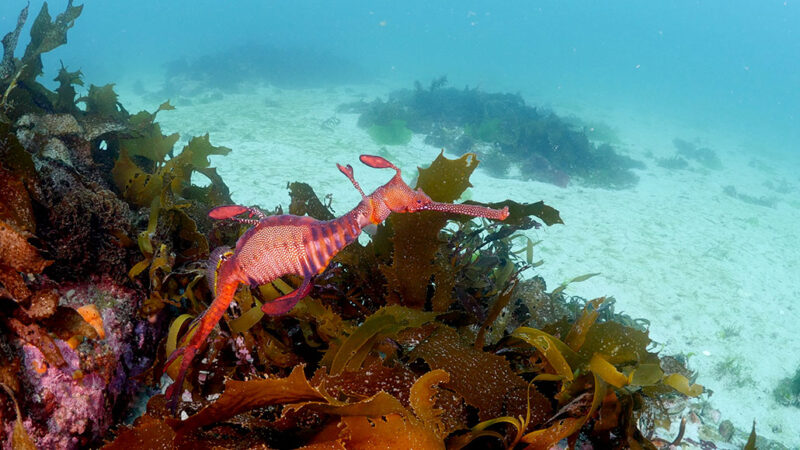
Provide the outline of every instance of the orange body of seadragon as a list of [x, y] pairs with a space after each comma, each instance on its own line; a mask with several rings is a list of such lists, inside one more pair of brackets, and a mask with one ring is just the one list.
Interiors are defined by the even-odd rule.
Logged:
[[[353, 175], [352, 166], [336, 166], [352, 183], [362, 196], [360, 203], [352, 210], [337, 219], [322, 221], [305, 216], [286, 215], [266, 216], [257, 209], [234, 205], [215, 208], [208, 215], [215, 219], [230, 219], [255, 225], [240, 237], [234, 250], [220, 248], [213, 251], [209, 265], [208, 276], [216, 297], [210, 307], [198, 318], [199, 322], [187, 345], [175, 350], [164, 366], [169, 367], [176, 358], [183, 355], [177, 378], [166, 391], [170, 406], [174, 409], [188, 369], [194, 357], [230, 304], [240, 283], [255, 286], [268, 283], [284, 275], [293, 274], [303, 276], [303, 281], [298, 289], [263, 305], [262, 310], [269, 315], [282, 315], [291, 310], [299, 300], [307, 296], [311, 289], [313, 277], [323, 271], [336, 253], [357, 239], [364, 227], [380, 224], [392, 213], [411, 213], [419, 211], [439, 211], [502, 220], [508, 216], [508, 207], [499, 210], [478, 206], [435, 202], [420, 189], [414, 191], [402, 179], [400, 169], [382, 157], [362, 155], [359, 160], [372, 168], [391, 168], [397, 172], [392, 179], [369, 195], [365, 195]], [[246, 212], [259, 219], [235, 217]]]

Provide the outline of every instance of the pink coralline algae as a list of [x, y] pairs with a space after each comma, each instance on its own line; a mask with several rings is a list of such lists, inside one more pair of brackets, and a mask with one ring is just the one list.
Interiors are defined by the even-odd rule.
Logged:
[[[85, 447], [96, 443], [119, 418], [112, 415], [130, 401], [139, 386], [131, 378], [142, 372], [153, 363], [151, 358], [156, 342], [156, 331], [152, 324], [138, 317], [136, 311], [140, 301], [134, 291], [116, 285], [107, 279], [92, 282], [62, 286], [60, 305], [76, 308], [93, 303], [101, 315], [106, 339], [85, 340], [74, 348], [62, 339], [53, 339], [66, 362], [61, 368], [48, 363], [43, 353], [34, 345], [22, 342], [23, 365], [20, 377], [25, 387], [25, 398], [20, 401], [23, 408], [24, 426], [38, 448], [68, 449]], [[11, 448], [10, 437], [13, 421], [2, 425], [4, 438], [0, 443], [5, 448]]]
[[34, 346], [25, 343], [24, 350], [25, 370], [34, 402], [49, 412], [45, 429], [28, 429], [29, 434], [36, 439], [37, 446], [44, 448], [75, 448], [86, 443], [93, 436], [99, 436], [110, 424], [111, 418], [106, 416], [105, 407], [105, 392], [106, 382], [95, 372], [80, 377], [80, 355], [62, 340], [55, 340], [68, 365], [60, 368], [49, 366], [42, 374], [37, 373], [47, 364], [42, 353]]

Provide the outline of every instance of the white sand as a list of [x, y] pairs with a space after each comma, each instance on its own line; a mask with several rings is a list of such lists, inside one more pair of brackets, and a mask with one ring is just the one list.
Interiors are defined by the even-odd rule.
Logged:
[[[571, 186], [565, 189], [542, 183], [493, 178], [478, 169], [469, 195], [475, 200], [494, 201], [508, 198], [529, 202], [543, 200], [560, 211], [566, 225], [531, 232], [532, 238], [544, 240], [536, 249], [546, 263], [537, 269], [552, 288], [571, 277], [597, 271], [603, 275], [569, 286], [567, 293], [590, 298], [606, 295], [616, 297], [616, 311], [651, 320], [651, 336], [665, 354], [690, 353], [690, 368], [701, 371], [698, 381], [714, 392], [709, 402], [741, 430], [748, 430], [756, 418], [758, 434], [800, 448], [800, 410], [781, 406], [773, 400], [772, 390], [781, 378], [791, 376], [800, 365], [800, 334], [796, 333], [800, 316], [800, 266], [798, 254], [800, 209], [797, 193], [782, 196], [768, 191], [761, 183], [784, 179], [799, 189], [798, 168], [764, 158], [760, 161], [774, 169], [774, 174], [748, 165], [754, 152], [753, 139], [722, 133], [619, 110], [583, 109], [575, 113], [583, 119], [603, 121], [615, 128], [622, 142], [620, 150], [648, 165], [635, 189], [616, 191]], [[158, 113], [164, 132], [180, 132], [183, 138], [209, 132], [212, 143], [233, 148], [231, 155], [212, 158], [237, 203], [267, 207], [288, 204], [287, 181], [307, 181], [320, 197], [333, 193], [333, 208], [341, 215], [358, 202], [359, 196], [334, 163], [353, 164], [356, 177], [368, 192], [389, 179], [390, 171], [370, 169], [358, 163], [359, 153], [377, 154], [379, 147], [356, 125], [357, 115], [334, 113], [340, 103], [387, 94], [393, 86], [370, 86], [326, 90], [288, 91], [266, 88], [253, 95], [225, 95], [221, 101], [179, 107], [174, 111]], [[663, 158], [674, 154], [672, 138], [697, 139], [717, 151], [725, 167], [718, 171], [671, 171], [658, 167], [647, 153]], [[416, 136], [407, 147], [390, 147], [391, 160], [403, 169], [409, 183], [417, 165], [429, 163], [439, 152]], [[780, 199], [775, 208], [752, 206], [724, 194], [722, 187], [733, 184], [739, 192], [755, 195], [774, 195]], [[159, 102], [146, 102], [123, 91], [122, 101], [131, 111], [155, 109]], [[730, 360], [740, 369], [738, 376], [719, 372], [717, 365]], [[321, 128], [320, 123], [334, 115], [342, 121], [332, 132]]]

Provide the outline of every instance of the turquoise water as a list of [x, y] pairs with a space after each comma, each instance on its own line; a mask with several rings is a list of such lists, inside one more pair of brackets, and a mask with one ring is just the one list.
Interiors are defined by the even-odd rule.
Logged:
[[[519, 93], [531, 103], [610, 125], [621, 141], [636, 138], [627, 153], [654, 168], [656, 160], [645, 155], [670, 156], [673, 137], [716, 149], [729, 172], [712, 172], [703, 184], [685, 173], [676, 177], [699, 190], [672, 190], [676, 184], [643, 182], [649, 202], [623, 192], [613, 205], [618, 210], [599, 210], [589, 221], [566, 220], [576, 236], [625, 227], [629, 208], [655, 224], [652, 229], [631, 229], [630, 236], [605, 235], [616, 259], [629, 256], [639, 233], [664, 233], [664, 241], [688, 240], [690, 247], [722, 235], [727, 242], [707, 248], [691, 247], [680, 255], [664, 255], [677, 247], [649, 249], [653, 254], [635, 253], [633, 260], [665, 259], [664, 274], [651, 274], [664, 282], [663, 292], [675, 292], [669, 284], [681, 284], [680, 275], [711, 255], [722, 272], [736, 266], [690, 295], [667, 295], [660, 302], [684, 313], [703, 301], [725, 311], [736, 310], [743, 323], [728, 323], [727, 338], [716, 329], [703, 333], [703, 319], [693, 321], [696, 332], [682, 342], [668, 342], [674, 348], [703, 350], [707, 341], [728, 338], [747, 346], [751, 332], [768, 344], [764, 355], [753, 355], [748, 367], [755, 383], [764, 370], [770, 382], [792, 375], [798, 363], [796, 348], [771, 337], [773, 323], [744, 324], [757, 311], [775, 307], [775, 329], [785, 329], [798, 318], [796, 300], [800, 294], [796, 243], [786, 237], [798, 234], [791, 224], [800, 207], [796, 197], [800, 184], [800, 1], [758, 1], [588, 2], [566, 1], [446, 2], [336, 2], [89, 1], [68, 36], [68, 44], [44, 56], [46, 82], [50, 84], [62, 62], [69, 70], [82, 70], [86, 84], [119, 83], [120, 91], [141, 97], [123, 99], [151, 110], [166, 98], [195, 99], [194, 107], [206, 96], [207, 83], [191, 87], [193, 70], [219, 82], [209, 102], [227, 101], [218, 91], [250, 81], [262, 80], [280, 89], [367, 86], [370, 97], [446, 75], [451, 87], [477, 87], [485, 91]], [[164, 117], [167, 132], [184, 132], [188, 123], [201, 123], [193, 133], [212, 132], [212, 141], [244, 123], [231, 112], [227, 125], [215, 125], [215, 116], [170, 121], [182, 113]], [[638, 277], [606, 273], [613, 282], [585, 287], [587, 292], [617, 295], [621, 301], [636, 302]], [[541, 195], [569, 218], [575, 195], [607, 200], [611, 194], [547, 187]], [[740, 194], [778, 196], [778, 206], [765, 211], [744, 202], [727, 205], [722, 187], [735, 184]], [[747, 411], [755, 401], [764, 409], [776, 409], [769, 385], [757, 385], [757, 399], [744, 397], [730, 408]], [[695, 209], [665, 218], [658, 209], [660, 197], [684, 196]], [[12, 29], [24, 1], [4, 0], [0, 6], [0, 34]], [[575, 257], [591, 261], [558, 275], [563, 278], [595, 271], [602, 256], [587, 256]], [[29, 29], [42, 4], [33, 1], [17, 53], [23, 52]], [[797, 427], [771, 430], [776, 438], [798, 446]], [[641, 317], [669, 317], [672, 313], [628, 307]], [[656, 227], [680, 214], [689, 228]], [[800, 422], [800, 410], [783, 408], [785, 423]], [[720, 361], [699, 364], [707, 381]], [[53, 18], [65, 8], [65, 0], [48, 3]], [[667, 334], [669, 322], [653, 323], [654, 334]], [[557, 265], [558, 251], [551, 250], [546, 268]], [[662, 135], [642, 136], [642, 130], [665, 130]], [[736, 425], [744, 429], [751, 418], [746, 414]], [[722, 315], [705, 309], [711, 323]], [[773, 298], [769, 290], [780, 287], [781, 299]], [[323, 169], [333, 172], [332, 161], [324, 161]], [[292, 97], [275, 94], [278, 103]], [[714, 390], [726, 390], [726, 383], [720, 383]], [[304, 98], [298, 104], [316, 104]]]
[[[771, 151], [781, 151], [792, 158], [793, 143], [800, 140], [800, 29], [800, 3], [791, 1], [697, 1], [649, 2], [625, 1], [601, 2], [560, 1], [460, 2], [338, 2], [333, 6], [325, 2], [272, 2], [246, 1], [233, 3], [209, 1], [88, 2], [79, 25], [68, 33], [71, 44], [46, 57], [46, 67], [53, 71], [61, 59], [70, 67], [81, 68], [93, 83], [117, 82], [138, 73], [162, 70], [164, 63], [179, 58], [194, 58], [243, 43], [298, 47], [332, 52], [362, 67], [369, 76], [402, 80], [427, 79], [446, 74], [453, 86], [471, 85], [493, 90], [530, 93], [553, 102], [576, 101], [627, 104], [677, 118], [739, 130], [746, 128], [755, 141], [764, 142]], [[7, 0], [0, 5], [0, 29], [9, 30], [25, 1]], [[63, 9], [65, 1], [50, 2], [52, 16]], [[41, 2], [31, 3], [31, 16], [35, 15]]]

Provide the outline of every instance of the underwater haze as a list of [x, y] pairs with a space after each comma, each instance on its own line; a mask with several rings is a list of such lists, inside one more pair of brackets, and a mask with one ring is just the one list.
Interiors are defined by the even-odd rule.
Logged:
[[[741, 448], [800, 449], [800, 105], [800, 1], [690, 0], [325, 1], [95, 0], [0, 0], [0, 34], [5, 52], [0, 67], [0, 448], [112, 448], [205, 445], [227, 448], [325, 446], [329, 448], [567, 448]], [[17, 40], [13, 32], [25, 5], [29, 12]]]
[[[552, 103], [600, 103], [621, 105], [707, 126], [732, 129], [752, 139], [754, 152], [783, 153], [786, 158], [798, 158], [795, 144], [800, 138], [800, 5], [792, 1], [686, 1], [664, 2], [617, 1], [597, 3], [581, 1], [439, 2], [414, 1], [394, 2], [349, 1], [336, 3], [252, 1], [88, 2], [79, 26], [69, 33], [72, 44], [45, 59], [47, 73], [55, 72], [59, 59], [75, 70], [79, 68], [97, 85], [164, 70], [166, 64], [178, 59], [190, 60], [243, 45], [269, 46], [325, 53], [334, 62], [343, 61], [364, 77], [423, 80], [446, 74], [453, 86], [471, 86], [522, 93]], [[0, 7], [0, 27], [10, 30], [24, 1], [6, 0]], [[309, 67], [322, 82], [326, 68], [338, 72], [344, 68]], [[62, 9], [64, 1], [50, 2], [52, 14]], [[42, 2], [31, 2], [32, 16]]]

